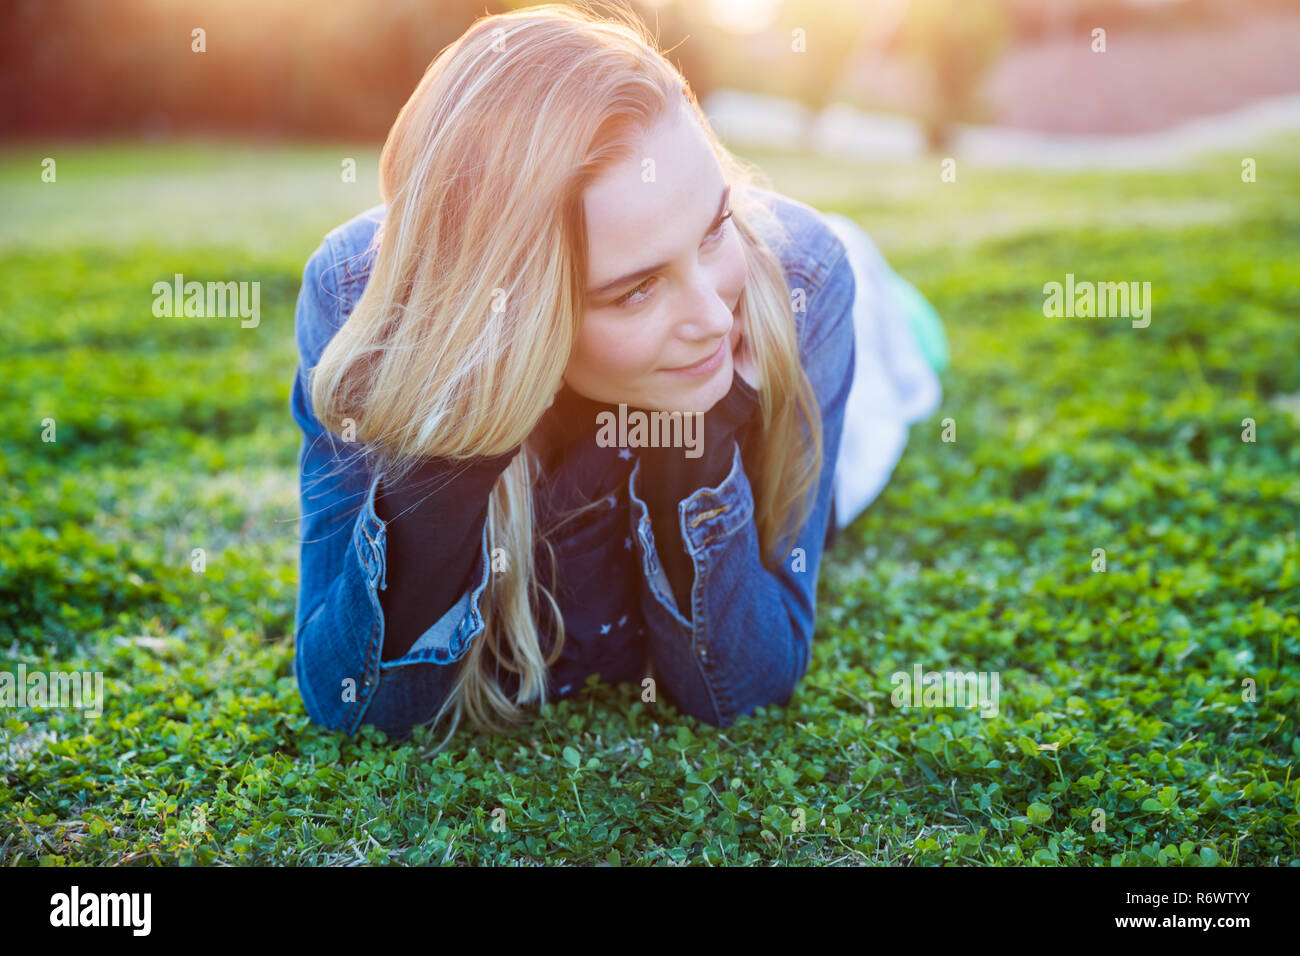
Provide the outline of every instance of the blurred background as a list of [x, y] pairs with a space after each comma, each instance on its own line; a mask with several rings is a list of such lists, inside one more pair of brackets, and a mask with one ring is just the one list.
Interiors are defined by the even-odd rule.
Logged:
[[[919, 122], [931, 143], [944, 143], [956, 123], [971, 122], [1026, 130], [1090, 134], [1142, 132], [1300, 90], [1300, 2], [1296, 0], [634, 0], [630, 5], [651, 25], [702, 99], [727, 90], [776, 97], [813, 118], [833, 102]], [[137, 136], [155, 140], [188, 132], [380, 140], [430, 60], [478, 16], [529, 4], [496, 0], [340, 0], [325, 4], [299, 0], [6, 0], [0, 7], [0, 126], [6, 135]], [[206, 31], [206, 52], [194, 56], [191, 30]], [[1097, 27], [1106, 31], [1104, 57], [1091, 36]], [[803, 31], [801, 56], [795, 56], [795, 31]]]

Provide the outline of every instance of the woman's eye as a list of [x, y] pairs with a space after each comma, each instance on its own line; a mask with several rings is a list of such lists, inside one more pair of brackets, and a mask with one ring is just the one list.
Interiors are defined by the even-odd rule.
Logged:
[[[650, 277], [628, 292], [613, 301], [612, 305], [618, 307], [634, 306], [643, 303], [648, 296], [650, 288], [655, 280], [655, 277]], [[707, 236], [705, 241], [710, 244], [719, 242], [726, 230], [727, 222], [733, 214], [729, 210], [722, 218], [716, 228]], [[639, 292], [641, 297], [635, 299]]]
[[645, 295], [635, 301], [630, 301], [639, 291], [644, 290], [648, 295], [648, 288], [655, 279], [651, 277], [617, 299], [613, 304], [617, 306], [632, 305], [639, 304], [644, 301]]
[[710, 233], [706, 239], [710, 243], [715, 242], [720, 239], [726, 228], [726, 221], [731, 218], [732, 212], [728, 211], [722, 218], [717, 227]]

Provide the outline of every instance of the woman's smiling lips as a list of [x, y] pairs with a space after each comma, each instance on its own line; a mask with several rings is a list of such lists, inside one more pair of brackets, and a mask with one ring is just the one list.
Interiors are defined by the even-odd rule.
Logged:
[[724, 347], [730, 339], [724, 338], [719, 343], [713, 354], [701, 361], [693, 365], [665, 370], [671, 373], [693, 376], [699, 376], [711, 374], [719, 369], [722, 363]]

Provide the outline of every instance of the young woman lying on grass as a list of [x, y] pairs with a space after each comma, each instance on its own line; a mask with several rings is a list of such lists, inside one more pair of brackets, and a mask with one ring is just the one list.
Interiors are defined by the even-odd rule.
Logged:
[[499, 729], [537, 703], [577, 693], [592, 673], [611, 684], [630, 682], [629, 703], [641, 700], [646, 677], [683, 712], [724, 727], [757, 706], [786, 703], [810, 663], [819, 563], [829, 537], [865, 504], [833, 507], [837, 462], [855, 368], [855, 275], [844, 243], [816, 210], [768, 190], [717, 141], [688, 86], [634, 19], [547, 5], [479, 20], [434, 62], [397, 118], [381, 156], [382, 205], [333, 230], [307, 262], [295, 323], [301, 360], [293, 390], [293, 412], [301, 428], [301, 579], [294, 668], [312, 721], [353, 734], [365, 722], [400, 740], [419, 724], [451, 718], [448, 740], [464, 716], [480, 728]]

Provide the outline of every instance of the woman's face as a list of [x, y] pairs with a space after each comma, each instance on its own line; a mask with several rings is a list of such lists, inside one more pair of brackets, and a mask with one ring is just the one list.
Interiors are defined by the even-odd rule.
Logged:
[[587, 305], [564, 378], [573, 390], [594, 400], [655, 410], [707, 411], [731, 389], [734, 352], [740, 343], [742, 328], [735, 313], [747, 276], [740, 236], [729, 218], [728, 186], [702, 129], [684, 104], [638, 141], [630, 159], [609, 168], [586, 188], [583, 199], [588, 239]]

